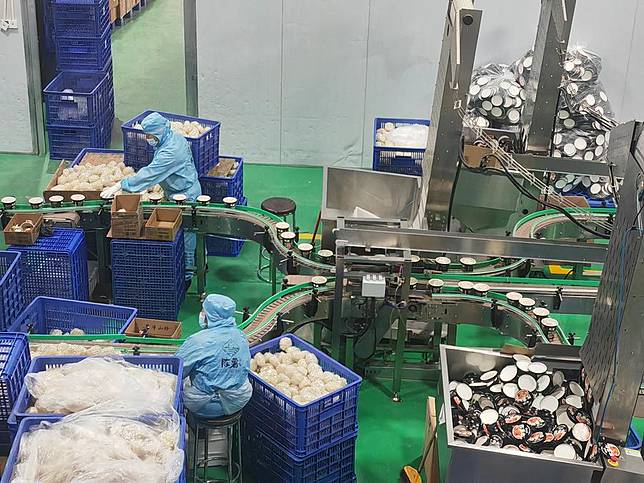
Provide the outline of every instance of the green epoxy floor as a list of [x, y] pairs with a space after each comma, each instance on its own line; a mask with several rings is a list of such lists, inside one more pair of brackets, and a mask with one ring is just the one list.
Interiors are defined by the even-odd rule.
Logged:
[[[185, 113], [182, 1], [178, 0], [149, 0], [147, 6], [113, 34], [114, 77], [117, 117], [112, 144], [115, 148], [121, 145], [119, 122], [127, 120], [147, 109]], [[400, 468], [405, 464], [418, 463], [422, 451], [427, 397], [436, 393], [434, 387], [422, 382], [404, 381], [401, 393], [402, 403], [391, 402], [390, 381], [365, 381], [361, 389], [359, 405], [359, 435], [356, 453], [356, 469], [359, 482], [396, 482]], [[245, 164], [245, 194], [251, 206], [258, 206], [266, 197], [283, 195], [293, 198], [298, 203], [297, 220], [302, 232], [312, 232], [320, 205], [322, 186], [322, 169], [310, 167], [294, 167]], [[209, 258], [208, 292], [224, 293], [235, 299], [240, 310], [245, 305], [253, 309], [270, 295], [270, 286], [256, 279], [257, 246], [248, 242], [238, 258]], [[39, 194], [58, 164], [36, 156], [0, 155], [0, 195], [12, 194], [20, 199]], [[507, 339], [490, 330], [467, 326], [459, 329], [458, 344], [463, 346], [500, 347]], [[200, 304], [193, 288], [179, 314], [187, 334], [197, 330], [196, 319]], [[560, 316], [565, 332], [576, 332], [583, 340], [588, 321], [586, 316]], [[445, 450], [441, 447], [441, 457], [446, 457]], [[640, 422], [640, 434], [644, 427]]]

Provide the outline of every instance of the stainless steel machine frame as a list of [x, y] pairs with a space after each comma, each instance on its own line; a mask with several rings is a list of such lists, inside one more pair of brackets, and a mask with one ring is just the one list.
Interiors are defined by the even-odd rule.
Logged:
[[431, 114], [427, 147], [423, 160], [423, 183], [420, 200], [419, 216], [425, 217], [428, 228], [436, 230], [447, 230], [449, 223], [450, 202], [456, 175], [458, 154], [461, 147], [462, 119], [454, 106], [459, 103], [465, 106], [474, 63], [482, 12], [474, 8], [472, 0], [449, 0]]
[[638, 383], [644, 375], [644, 330], [642, 326], [642, 314], [644, 310], [644, 218], [642, 211], [644, 204], [644, 172], [641, 167], [644, 160], [642, 154], [644, 147], [643, 125], [638, 123], [635, 130], [635, 137], [630, 145], [635, 161], [628, 164], [620, 196], [620, 203], [613, 229], [607, 256], [611, 263], [604, 266], [589, 333], [581, 352], [581, 356], [587, 376], [587, 381], [598, 404], [594, 409], [596, 430], [606, 439], [621, 444], [625, 443], [636, 404], [640, 387]]
[[526, 88], [527, 99], [522, 114], [522, 122], [525, 133], [525, 151], [543, 154], [549, 154], [554, 121], [558, 106], [559, 89], [561, 81], [562, 65], [567, 49], [575, 6], [577, 0], [542, 0], [540, 15], [535, 42], [531, 75]]

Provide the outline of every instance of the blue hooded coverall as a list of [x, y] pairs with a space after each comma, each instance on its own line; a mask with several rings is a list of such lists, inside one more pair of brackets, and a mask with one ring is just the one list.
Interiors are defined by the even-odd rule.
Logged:
[[234, 316], [236, 305], [234, 301], [227, 296], [210, 294], [203, 303], [204, 319], [199, 318], [202, 330], [187, 338], [175, 355], [183, 359], [184, 383], [184, 406], [195, 415], [202, 418], [214, 418], [232, 414], [242, 409], [252, 396], [252, 387], [248, 379], [251, 357], [248, 342], [244, 333], [237, 328]]
[[[184, 137], [171, 130], [169, 121], [156, 112], [145, 117], [141, 123], [144, 133], [156, 136], [159, 141], [155, 148], [155, 152], [152, 162], [139, 170], [136, 174], [121, 181], [121, 187], [124, 191], [133, 192], [141, 192], [157, 184], [161, 185], [167, 199], [172, 199], [173, 194], [185, 194], [188, 201], [195, 201], [197, 197], [201, 195], [201, 189], [190, 146]], [[185, 264], [187, 269], [193, 268], [195, 263], [196, 234], [192, 232], [186, 232], [184, 237], [185, 249]], [[188, 269], [185, 275], [188, 280], [193, 276]]]

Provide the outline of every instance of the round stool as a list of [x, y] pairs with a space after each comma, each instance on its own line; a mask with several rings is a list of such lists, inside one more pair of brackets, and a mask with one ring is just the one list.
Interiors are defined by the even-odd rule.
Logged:
[[[199, 418], [188, 410], [187, 423], [191, 431], [192, 443], [192, 477], [194, 483], [235, 482], [242, 482], [241, 428], [240, 423], [242, 410], [233, 414], [212, 419]], [[209, 450], [209, 444], [211, 436], [211, 431], [225, 432], [226, 438], [226, 453], [210, 455]], [[226, 466], [226, 479], [208, 479], [208, 469]], [[198, 454], [198, 444], [200, 439], [203, 439], [203, 454], [201, 459]], [[225, 464], [218, 463], [214, 460], [222, 459], [223, 455], [226, 460]]]
[[[261, 204], [261, 209], [280, 217], [285, 221], [290, 214], [292, 219], [291, 225], [291, 229], [295, 231], [296, 223], [296, 209], [297, 207], [295, 201], [289, 198], [281, 197], [274, 197], [264, 200]], [[267, 283], [271, 281], [267, 278], [262, 273], [270, 267], [270, 259], [264, 247], [260, 245], [258, 264], [257, 275], [258, 279]]]

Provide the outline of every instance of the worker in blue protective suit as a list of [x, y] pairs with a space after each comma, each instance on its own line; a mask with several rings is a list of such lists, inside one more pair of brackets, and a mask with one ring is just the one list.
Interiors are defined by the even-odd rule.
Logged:
[[252, 387], [248, 379], [251, 358], [248, 342], [243, 332], [237, 327], [234, 315], [237, 304], [227, 296], [211, 294], [205, 299], [199, 321], [202, 330], [187, 338], [176, 354], [183, 360], [183, 369], [185, 378], [183, 399], [185, 407], [199, 418], [214, 418], [235, 413], [244, 407], [252, 396]]
[[[190, 146], [184, 137], [172, 131], [169, 121], [155, 111], [143, 119], [141, 125], [147, 141], [154, 149], [154, 157], [150, 164], [142, 168], [134, 175], [124, 179], [118, 184], [103, 191], [100, 196], [107, 199], [111, 198], [120, 190], [131, 192], [141, 192], [157, 184], [161, 185], [168, 200], [177, 194], [183, 194], [187, 197], [187, 201], [195, 201], [197, 197], [201, 195], [201, 188], [194, 164]], [[195, 260], [196, 240], [196, 233], [185, 233], [184, 241], [185, 247], [186, 280], [191, 280]]]

